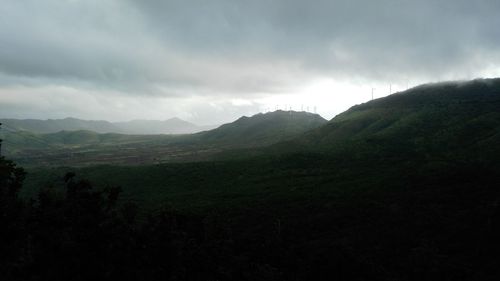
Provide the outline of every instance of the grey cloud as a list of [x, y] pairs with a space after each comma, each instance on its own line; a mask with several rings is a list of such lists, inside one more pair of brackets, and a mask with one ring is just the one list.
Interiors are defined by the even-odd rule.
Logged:
[[306, 71], [315, 70], [343, 76], [363, 76], [373, 79], [378, 79], [404, 72], [409, 76], [418, 75], [426, 78], [443, 75], [453, 71], [460, 72], [462, 67], [475, 66], [477, 58], [473, 53], [478, 51], [498, 61], [498, 16], [500, 6], [498, 1], [380, 1], [299, 1], [295, 0], [267, 1], [231, 1], [227, 0], [205, 1], [159, 1], [130, 1], [140, 8], [153, 30], [166, 41], [176, 42], [180, 47], [215, 55], [231, 55], [243, 52], [256, 59], [280, 59], [300, 61]]
[[494, 0], [467, 1], [461, 0], [378, 0], [260, 0], [246, 1], [224, 0], [50, 0], [7, 0], [0, 6], [0, 90], [18, 86], [35, 88], [55, 86], [64, 86], [84, 92], [91, 91], [96, 95], [118, 92], [126, 96], [146, 96], [178, 98], [200, 97], [217, 99], [233, 97], [249, 99], [289, 92], [319, 77], [328, 77], [340, 81], [357, 81], [361, 83], [405, 83], [409, 79], [421, 81], [473, 78], [491, 69], [500, 76], [500, 1]]
[[[500, 9], [499, 1], [400, 1], [387, 0], [379, 1], [328, 1], [324, 0], [310, 1], [287, 0], [265, 1], [198, 0], [186, 1], [135, 0], [119, 1], [13, 1], [3, 6], [0, 11], [4, 15], [0, 29], [0, 71], [12, 76], [59, 78], [73, 83], [84, 81], [99, 87], [109, 87], [124, 91], [151, 93], [159, 92], [155, 85], [175, 89], [160, 93], [173, 95], [180, 91], [207, 90], [212, 92], [243, 93], [272, 91], [301, 77], [305, 80], [314, 75], [327, 75], [341, 78], [358, 77], [369, 79], [400, 79], [404, 76], [418, 76], [424, 79], [459, 72], [486, 62], [498, 63], [500, 59], [498, 48], [500, 41], [498, 13]], [[284, 66], [272, 73], [263, 73], [277, 62]], [[293, 72], [287, 69], [297, 65], [301, 66]]]

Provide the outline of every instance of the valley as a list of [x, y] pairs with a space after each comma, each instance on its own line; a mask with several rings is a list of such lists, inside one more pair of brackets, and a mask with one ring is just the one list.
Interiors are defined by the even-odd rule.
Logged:
[[232, 123], [223, 125], [218, 128], [194, 134], [176, 135], [146, 135], [100, 134], [95, 132], [78, 130], [44, 134], [37, 134], [26, 131], [17, 131], [11, 130], [2, 132], [5, 145], [4, 153], [9, 157], [26, 166], [84, 166], [100, 164], [134, 165], [155, 164], [170, 162], [189, 162], [216, 159], [216, 155], [224, 151], [239, 149], [262, 147], [282, 141], [288, 140], [297, 135], [325, 124], [326, 120], [315, 114], [303, 112], [278, 111], [272, 113], [260, 114], [250, 117], [243, 117]]

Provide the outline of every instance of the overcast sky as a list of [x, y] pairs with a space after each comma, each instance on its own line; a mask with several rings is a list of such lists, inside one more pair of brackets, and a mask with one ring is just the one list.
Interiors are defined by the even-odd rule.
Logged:
[[175, 116], [199, 124], [214, 124], [231, 121], [240, 116], [287, 107], [296, 110], [315, 110], [328, 119], [351, 106], [371, 99], [371, 89], [375, 87], [375, 97], [387, 96], [392, 83], [392, 93], [425, 82], [500, 76], [500, 1], [496, 0], [411, 0], [250, 0], [246, 1], [224, 0], [3, 0], [0, 6], [0, 117], [25, 118], [63, 118], [69, 116], [86, 119], [103, 119], [112, 121], [138, 119], [167, 119]]

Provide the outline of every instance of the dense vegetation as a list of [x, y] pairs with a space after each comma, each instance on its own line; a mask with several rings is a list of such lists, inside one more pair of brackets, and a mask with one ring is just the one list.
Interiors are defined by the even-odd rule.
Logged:
[[5, 160], [1, 159], [2, 253], [1, 270], [9, 280], [84, 280], [102, 278], [128, 280], [471, 280], [495, 280], [499, 279], [500, 191], [499, 117], [500, 79], [466, 83], [430, 85], [354, 107], [325, 125], [289, 141], [263, 149], [239, 150], [237, 158], [227, 153], [226, 160], [141, 166], [96, 166], [81, 168], [31, 168], [23, 187], [24, 172]]
[[306, 112], [284, 111], [279, 110], [274, 112], [263, 114], [258, 114], [251, 117], [242, 117], [234, 122], [220, 126], [219, 128], [210, 131], [198, 133], [203, 142], [209, 142], [221, 144], [228, 144], [234, 147], [239, 147], [242, 142], [250, 146], [260, 146], [272, 144], [292, 138], [307, 131], [324, 125], [327, 121], [319, 115]]
[[273, 149], [311, 149], [317, 151], [327, 151], [334, 152], [344, 149], [359, 150], [365, 148], [370, 150], [383, 149], [401, 150], [402, 153], [414, 152], [416, 156], [443, 156], [450, 151], [450, 157], [456, 157], [457, 150], [476, 158], [476, 152], [483, 152], [485, 157], [491, 156], [490, 152], [495, 154], [493, 158], [498, 159], [498, 144], [500, 140], [500, 79], [490, 79], [459, 83], [444, 83], [424, 85], [380, 99], [356, 106], [337, 116], [326, 125], [314, 130], [284, 145], [280, 144]]

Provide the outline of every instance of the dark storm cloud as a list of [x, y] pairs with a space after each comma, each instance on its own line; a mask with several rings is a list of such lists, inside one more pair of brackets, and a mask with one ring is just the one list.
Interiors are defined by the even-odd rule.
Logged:
[[483, 66], [492, 62], [498, 64], [499, 57], [498, 46], [500, 42], [499, 20], [500, 2], [492, 0], [488, 1], [392, 1], [388, 0], [378, 1], [299, 1], [295, 0], [267, 1], [232, 1], [228, 0], [204, 1], [132, 1], [143, 13], [152, 31], [165, 40], [176, 43], [180, 47], [213, 55], [230, 56], [243, 53], [255, 59], [282, 60], [298, 62], [303, 70], [343, 76], [359, 76], [371, 79], [378, 79], [393, 75], [420, 76], [426, 78], [456, 74]]
[[179, 93], [185, 87], [189, 90], [203, 89], [209, 92], [226, 91], [231, 93], [240, 92], [279, 91], [283, 85], [301, 76], [305, 79], [315, 75], [332, 75], [339, 78], [384, 79], [416, 76], [426, 78], [466, 74], [480, 67], [499, 64], [500, 1], [403, 1], [345, 1], [299, 1], [295, 0], [251, 1], [218, 0], [168, 1], [155, 0], [145, 1], [50, 1], [11, 1], [1, 6], [0, 45], [0, 70], [4, 75], [61, 79], [69, 83], [88, 82], [95, 86], [146, 92]]
[[[59, 107], [73, 108], [91, 116], [99, 107], [106, 119], [106, 106], [115, 106], [117, 112], [111, 117], [118, 118], [121, 111], [128, 113], [143, 101], [130, 101], [130, 97], [145, 97], [170, 98], [187, 110], [205, 107], [207, 101], [216, 100], [215, 110], [220, 110], [220, 105], [230, 106], [231, 99], [240, 98], [248, 101], [293, 92], [319, 79], [328, 78], [341, 83], [373, 84], [380, 83], [405, 84], [409, 81], [434, 81], [448, 79], [466, 79], [486, 75], [500, 75], [500, 1], [426, 0], [417, 1], [401, 0], [316, 0], [312, 1], [292, 0], [245, 1], [225, 0], [44, 0], [6, 0], [0, 6], [0, 108], [31, 108], [34, 104], [28, 104], [15, 95], [24, 96], [34, 95], [47, 106], [28, 113], [67, 112]], [[83, 108], [74, 105], [84, 102], [96, 106]], [[343, 104], [355, 102], [347, 97]], [[59, 102], [59, 96], [71, 97]], [[204, 116], [210, 116], [213, 111], [207, 110]], [[156, 117], [164, 110], [158, 107]], [[136, 110], [140, 116], [146, 109]], [[252, 108], [258, 111], [258, 105], [253, 103]], [[150, 102], [150, 107], [160, 103]]]

